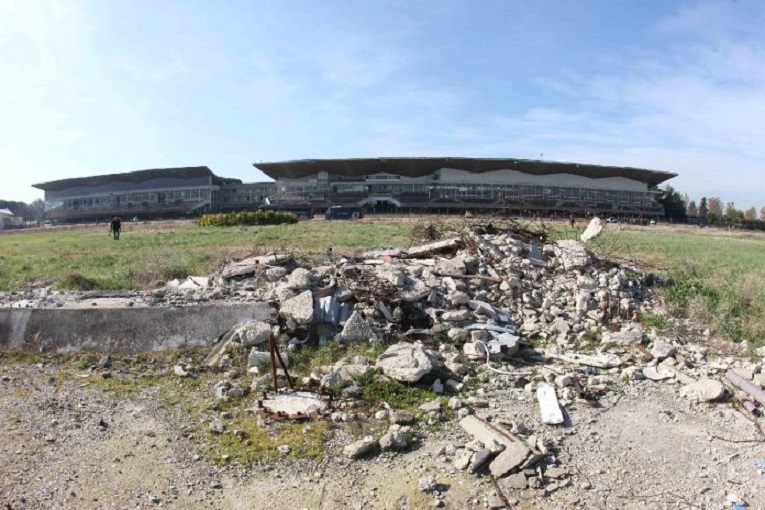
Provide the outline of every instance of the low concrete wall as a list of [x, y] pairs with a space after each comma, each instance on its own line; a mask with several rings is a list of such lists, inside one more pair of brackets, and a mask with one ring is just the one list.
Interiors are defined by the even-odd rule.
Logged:
[[254, 304], [208, 305], [181, 307], [86, 309], [20, 309], [0, 308], [0, 349], [42, 352], [78, 352], [87, 351], [131, 353], [170, 350], [183, 347], [211, 345], [213, 341], [237, 323], [249, 320], [273, 321], [276, 316], [274, 309], [263, 302]]

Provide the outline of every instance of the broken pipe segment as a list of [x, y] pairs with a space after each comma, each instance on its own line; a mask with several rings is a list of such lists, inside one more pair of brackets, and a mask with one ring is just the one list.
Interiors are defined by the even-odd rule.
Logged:
[[728, 370], [725, 376], [728, 381], [751, 396], [751, 397], [765, 407], [765, 392], [750, 381], [732, 370]]

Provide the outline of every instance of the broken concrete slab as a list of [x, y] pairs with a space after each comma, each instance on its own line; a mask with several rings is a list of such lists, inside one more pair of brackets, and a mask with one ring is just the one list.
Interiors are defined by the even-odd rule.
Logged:
[[314, 303], [312, 294], [310, 290], [307, 290], [283, 302], [279, 310], [280, 317], [293, 320], [299, 324], [308, 324], [312, 322], [314, 314]]
[[406, 258], [418, 258], [427, 257], [440, 252], [455, 250], [459, 247], [461, 243], [459, 238], [455, 237], [411, 247], [406, 250]]
[[113, 352], [130, 353], [171, 350], [195, 346], [208, 346], [238, 323], [254, 320], [272, 321], [275, 317], [275, 310], [265, 302], [244, 304], [219, 304], [188, 307], [137, 307], [104, 309], [97, 308], [9, 309], [0, 309], [0, 348], [40, 352]]
[[384, 374], [398, 381], [412, 383], [419, 381], [421, 378], [430, 373], [439, 366], [439, 362], [435, 354], [425, 349], [423, 345], [419, 343], [412, 343], [402, 342], [390, 346], [383, 354], [378, 357], [376, 366], [382, 369]]
[[344, 447], [343, 452], [345, 456], [350, 458], [355, 459], [368, 455], [374, 452], [379, 448], [379, 444], [378, 440], [371, 436], [366, 436], [365, 438], [350, 444]]
[[248, 321], [234, 327], [229, 333], [233, 341], [238, 341], [242, 346], [246, 348], [267, 343], [271, 332], [271, 325], [262, 321]]
[[514, 469], [519, 468], [527, 462], [529, 458], [540, 454], [532, 449], [524, 442], [505, 429], [473, 414], [460, 420], [460, 426], [479, 441], [485, 444], [495, 441], [505, 445], [506, 449], [491, 461], [489, 468], [492, 475], [499, 478]]
[[371, 339], [375, 338], [375, 334], [369, 323], [359, 310], [353, 312], [346, 322], [340, 335], [342, 341], [356, 343], [367, 342]]
[[553, 247], [555, 255], [565, 270], [571, 270], [584, 267], [591, 263], [591, 257], [589, 253], [581, 242], [574, 240], [560, 240]]
[[328, 410], [328, 404], [314, 393], [301, 391], [292, 392], [288, 391], [271, 396], [272, 397], [259, 401], [263, 409], [272, 414], [280, 414], [284, 416], [295, 417], [303, 417], [314, 416], [322, 413]]
[[253, 275], [258, 271], [267, 266], [282, 266], [287, 264], [293, 260], [292, 254], [271, 254], [273, 255], [260, 256], [247, 258], [237, 262], [233, 262], [225, 266], [221, 273], [221, 277], [227, 280], [232, 278]]
[[700, 380], [692, 384], [685, 386], [681, 389], [681, 395], [691, 400], [701, 402], [709, 402], [722, 399], [725, 395], [725, 388], [723, 384], [716, 380], [712, 379], [700, 379]]
[[648, 379], [656, 382], [671, 379], [675, 377], [675, 373], [668, 368], [662, 365], [655, 366], [648, 366], [643, 368], [642, 371], [643, 376]]
[[564, 418], [561, 410], [558, 401], [554, 386], [547, 384], [540, 384], [536, 391], [536, 395], [540, 410], [541, 419], [543, 423], [554, 425], [559, 425], [564, 423]]
[[287, 278], [287, 285], [291, 290], [301, 291], [311, 287], [311, 271], [299, 267], [292, 271]]
[[569, 363], [600, 368], [613, 368], [621, 366], [622, 362], [618, 356], [611, 354], [590, 355], [573, 353], [569, 354], [546, 353], [548, 357]]

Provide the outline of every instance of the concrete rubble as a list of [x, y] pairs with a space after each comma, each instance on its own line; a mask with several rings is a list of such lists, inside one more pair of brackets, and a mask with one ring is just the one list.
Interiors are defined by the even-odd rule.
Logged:
[[[578, 403], [592, 403], [616, 384], [662, 384], [675, 390], [678, 397], [702, 406], [729, 398], [736, 389], [721, 382], [728, 369], [739, 369], [737, 383], [748, 391], [755, 406], [763, 395], [754, 390], [765, 385], [761, 364], [733, 358], [713, 359], [703, 344], [639, 323], [640, 313], [658, 313], [650, 288], [656, 277], [601, 259], [578, 240], [553, 241], [527, 232], [477, 233], [471, 231], [405, 250], [376, 250], [329, 265], [313, 266], [284, 253], [253, 257], [226, 265], [218, 275], [171, 283], [157, 291], [77, 296], [76, 300], [132, 299], [136, 306], [173, 306], [212, 301], [266, 302], [276, 310], [272, 320], [242, 322], [220, 337], [202, 366], [222, 372], [225, 378], [215, 388], [216, 398], [239, 398], [268, 380], [259, 367], [270, 366], [269, 337], [274, 339], [288, 369], [289, 355], [307, 345], [380, 343], [382, 352], [376, 360], [358, 357], [320, 368], [300, 383], [312, 391], [278, 393], [261, 401], [261, 411], [288, 416], [327, 415], [343, 402], [358, 398], [357, 379], [368, 375], [431, 389], [438, 399], [422, 404], [416, 413], [388, 408], [367, 414], [338, 409], [331, 413], [338, 423], [374, 418], [389, 421], [380, 437], [367, 436], [343, 447], [343, 455], [351, 459], [408, 450], [420, 422], [437, 422], [452, 414], [467, 435], [465, 444], [452, 445], [441, 453], [456, 469], [494, 475], [503, 491], [522, 491], [529, 485], [535, 464], [547, 462], [546, 471], [561, 470], [541, 436], [543, 431], [568, 427], [566, 409]], [[488, 419], [500, 406], [482, 388], [506, 385], [535, 396], [538, 407], [536, 424], [500, 424]], [[58, 307], [61, 301], [55, 290], [2, 297], [13, 306]], [[600, 233], [603, 224], [593, 221], [581, 239], [589, 241]], [[423, 494], [435, 491], [435, 478], [428, 476], [418, 484]], [[246, 370], [255, 375], [252, 386], [233, 381]], [[231, 353], [245, 348], [246, 366], [236, 366]], [[173, 370], [180, 377], [194, 376], [194, 367], [179, 365]], [[287, 374], [278, 362], [276, 374], [280, 387], [285, 387]], [[334, 393], [338, 400], [331, 403], [317, 396], [319, 391]]]

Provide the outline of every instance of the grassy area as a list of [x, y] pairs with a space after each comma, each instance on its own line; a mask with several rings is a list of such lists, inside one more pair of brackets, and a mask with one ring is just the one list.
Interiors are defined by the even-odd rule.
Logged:
[[331, 245], [337, 255], [348, 254], [374, 246], [396, 246], [407, 245], [412, 223], [404, 221], [384, 223], [364, 220], [359, 222], [328, 222], [317, 220], [290, 225], [235, 227], [199, 227], [191, 223], [181, 224], [170, 230], [155, 228], [151, 225], [126, 225], [120, 241], [111, 240], [105, 228], [95, 227], [77, 230], [52, 229], [0, 236], [0, 290], [19, 290], [32, 281], [52, 281], [57, 287], [65, 289], [130, 289], [150, 287], [157, 282], [193, 275], [209, 274], [229, 259], [276, 250], [289, 250], [301, 255], [320, 255]]
[[[120, 242], [109, 239], [105, 228], [55, 229], [0, 236], [0, 290], [19, 290], [32, 281], [48, 281], [60, 288], [91, 289], [129, 289], [150, 287], [158, 282], [193, 274], [209, 274], [229, 259], [276, 250], [290, 250], [301, 256], [320, 257], [328, 246], [333, 246], [336, 254], [351, 254], [372, 246], [407, 247], [412, 240], [412, 230], [421, 230], [423, 219], [414, 217], [410, 219], [370, 218], [355, 222], [306, 221], [293, 225], [238, 227], [199, 227], [191, 223], [160, 224], [128, 224]], [[674, 285], [666, 291], [669, 302], [676, 310], [709, 324], [717, 331], [735, 340], [746, 340], [755, 345], [765, 344], [765, 234], [729, 232], [715, 229], [674, 228], [665, 226], [624, 228], [610, 226], [595, 242], [599, 252], [633, 262], [672, 278]], [[558, 225], [555, 236], [573, 239], [579, 233]], [[457, 216], [433, 220], [440, 225], [463, 223]]]
[[735, 341], [746, 341], [753, 346], [765, 345], [765, 234], [730, 232], [713, 229], [673, 228], [620, 229], [611, 234], [610, 248], [613, 254], [626, 260], [639, 262], [642, 266], [668, 277], [670, 284], [666, 290], [666, 298], [673, 312], [687, 315], [709, 325], [717, 332]]

